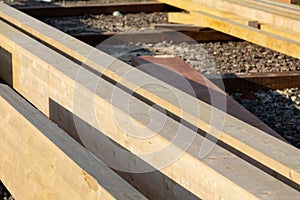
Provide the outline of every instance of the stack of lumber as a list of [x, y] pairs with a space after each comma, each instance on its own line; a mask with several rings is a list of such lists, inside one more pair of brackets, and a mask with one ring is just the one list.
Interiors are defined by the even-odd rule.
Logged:
[[56, 125], [52, 122], [9, 87], [4, 85], [0, 85], [0, 134], [0, 150], [1, 154], [0, 161], [0, 177], [10, 191], [13, 195], [15, 199], [147, 199], [110, 169], [102, 162], [96, 158]]
[[169, 22], [189, 24], [193, 24], [203, 27], [208, 27], [248, 41], [271, 49], [297, 58], [300, 58], [300, 7], [295, 5], [279, 2], [267, 0], [220, 0], [216, 1], [206, 0], [183, 0], [179, 1], [173, 0], [160, 0], [160, 1], [185, 10], [190, 13], [169, 13]]
[[[143, 199], [143, 195], [151, 199], [284, 199], [299, 199], [300, 169], [299, 150], [284, 142], [182, 91], [77, 40], [0, 2], [0, 77], [32, 105], [7, 88], [1, 89], [0, 108], [1, 120], [0, 153], [8, 155], [1, 157], [0, 177], [14, 196], [26, 199], [33, 197], [66, 199], [68, 195], [80, 198], [95, 198], [104, 199], [110, 197], [117, 199]], [[32, 189], [30, 197], [25, 195], [29, 185]], [[74, 138], [78, 143], [64, 133], [66, 132]], [[11, 171], [19, 171], [17, 175]], [[61, 128], [55, 127], [54, 122]]]

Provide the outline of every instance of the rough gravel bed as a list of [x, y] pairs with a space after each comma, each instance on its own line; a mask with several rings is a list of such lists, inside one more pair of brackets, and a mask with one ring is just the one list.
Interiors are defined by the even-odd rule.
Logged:
[[182, 43], [178, 44], [164, 43], [157, 44], [151, 49], [155, 49], [158, 52], [175, 54], [180, 56], [201, 73], [207, 74], [220, 73], [244, 73], [267, 72], [300, 71], [300, 60], [291, 57], [248, 42], [208, 42], [210, 43], [192, 44]]
[[300, 88], [286, 88], [288, 89], [280, 90], [258, 91], [252, 93], [257, 97], [254, 99], [248, 99], [244, 98], [242, 94], [236, 93], [231, 94], [233, 98], [251, 112], [258, 117], [270, 127], [285, 138], [288, 141], [298, 148], [300, 148]]
[[167, 23], [167, 13], [155, 12], [157, 13], [148, 13], [128, 14], [116, 17], [112, 15], [92, 15], [67, 17], [47, 18], [42, 18], [41, 20], [48, 24], [53, 26], [69, 34], [89, 33], [112, 32], [123, 32], [128, 30], [137, 29], [148, 27], [153, 23]]

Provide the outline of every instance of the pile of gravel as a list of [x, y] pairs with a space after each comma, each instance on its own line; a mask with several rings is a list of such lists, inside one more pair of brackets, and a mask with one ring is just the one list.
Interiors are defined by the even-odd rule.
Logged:
[[272, 72], [295, 71], [300, 71], [300, 60], [269, 49], [264, 47], [247, 42], [217, 42], [215, 43], [210, 43], [202, 44], [202, 47], [206, 49], [209, 55], [215, 62], [219, 66], [222, 73], [244, 73], [251, 72], [249, 73], [264, 72]]

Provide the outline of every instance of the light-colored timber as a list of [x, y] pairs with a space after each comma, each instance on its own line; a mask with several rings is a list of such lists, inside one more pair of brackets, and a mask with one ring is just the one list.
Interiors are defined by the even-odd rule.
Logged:
[[203, 12], [198, 11], [196, 12], [191, 12], [191, 14], [179, 13], [169, 13], [169, 19], [171, 22], [182, 23], [192, 23], [196, 25], [203, 26], [207, 26], [219, 31], [229, 34], [234, 36], [248, 41], [271, 49], [292, 56], [296, 58], [300, 58], [300, 54], [297, 52], [300, 52], [300, 42], [292, 40], [261, 30], [256, 29], [248, 26], [245, 26], [232, 20], [219, 17]]
[[[175, 88], [171, 88], [172, 92], [185, 101], [184, 106], [180, 106], [166, 93], [164, 88], [169, 88], [170, 86], [123, 63], [100, 51], [95, 50], [91, 47], [78, 41], [73, 38], [54, 29], [34, 19], [3, 4], [0, 4], [0, 17], [4, 18], [12, 23], [60, 50], [64, 52], [89, 66], [94, 70], [104, 74], [118, 83], [148, 99], [165, 109], [184, 119], [186, 121], [194, 125], [213, 136], [214, 136], [236, 149], [287, 178], [299, 184], [300, 182], [300, 161], [296, 159], [299, 155], [299, 150], [281, 141], [275, 139], [254, 127], [247, 124], [231, 116], [219, 111], [217, 116], [213, 116], [217, 120], [224, 121], [224, 125], [221, 130], [212, 125], [210, 120], [213, 108], [201, 101], [199, 101]], [[67, 88], [60, 89], [62, 94], [57, 97], [62, 102], [67, 103], [66, 108], [71, 108], [72, 104], [65, 99], [71, 98]], [[36, 98], [36, 104], [39, 105], [43, 95], [28, 94], [28, 98]], [[142, 88], [138, 85], [146, 82], [155, 83], [155, 88]], [[18, 84], [19, 80], [15, 80], [13, 85], [15, 89], [23, 85]], [[134, 74], [133, 78], [123, 77], [129, 72]], [[50, 113], [48, 109], [43, 107], [39, 108], [46, 113]], [[48, 104], [48, 99], [44, 99], [43, 105]], [[33, 83], [43, 88], [42, 84]], [[18, 77], [18, 72], [16, 71], [14, 76]], [[218, 116], [226, 116], [219, 120]], [[53, 86], [58, 85], [54, 81]], [[295, 50], [291, 46], [291, 51]], [[194, 108], [198, 106], [198, 109]]]
[[[146, 162], [160, 172], [148, 175], [143, 173], [127, 175], [133, 183], [138, 183], [137, 187], [152, 198], [192, 199], [196, 196], [205, 199], [258, 199], [281, 199], [287, 196], [291, 199], [299, 198], [299, 192], [217, 145], [213, 147], [207, 156], [202, 159], [198, 158], [202, 143], [212, 145], [210, 141], [206, 141], [203, 137], [170, 118], [166, 117], [166, 122], [159, 133], [144, 125], [148, 123], [147, 113], [149, 112], [150, 106], [132, 96], [130, 100], [131, 111], [129, 116], [121, 105], [124, 99], [119, 100], [113, 99], [112, 94], [118, 94], [125, 98], [131, 95], [100, 78], [95, 74], [81, 67], [54, 51], [41, 44], [17, 30], [0, 21], [1, 30], [0, 39], [1, 47], [12, 53], [13, 81], [13, 87], [41, 111], [52, 119], [64, 113], [59, 112], [59, 106], [76, 115], [80, 121], [80, 128], [84, 128], [84, 123], [88, 123], [83, 135], [79, 135], [79, 140], [95, 155], [105, 162], [118, 162], [132, 169], [142, 169], [146, 167], [142, 162]], [[157, 122], [155, 117], [153, 121], [159, 125], [164, 114], [152, 108], [151, 113], [159, 118]], [[272, 146], [271, 151], [279, 147], [283, 150], [288, 146], [283, 142], [277, 141], [277, 146]], [[121, 154], [119, 149], [119, 144], [133, 154]], [[101, 133], [114, 140], [118, 145], [109, 146], [110, 142]], [[54, 121], [66, 129], [70, 128], [72, 124], [61, 123]], [[126, 65], [116, 59], [112, 65]], [[297, 149], [289, 148], [291, 154], [298, 153]], [[101, 87], [93, 88], [98, 80]], [[161, 163], [167, 161], [166, 165], [159, 167]], [[100, 131], [92, 131], [94, 126]], [[186, 152], [182, 149], [188, 144]], [[96, 113], [96, 120], [91, 113]], [[141, 133], [144, 138], [137, 138]], [[131, 125], [131, 121], [139, 126]], [[193, 139], [190, 145], [188, 139]], [[276, 156], [281, 156], [280, 151]], [[269, 141], [263, 141], [266, 145]], [[67, 120], [62, 117], [61, 121]], [[187, 189], [190, 193], [184, 192]]]
[[[295, 16], [291, 16], [291, 14], [296, 14], [297, 17], [299, 14], [300, 9], [299, 6], [294, 5], [290, 4], [284, 4], [280, 2], [277, 2], [273, 0], [244, 0], [241, 3], [241, 5], [251, 4], [250, 8], [251, 7], [257, 8], [261, 7], [261, 10], [272, 13], [276, 15], [282, 15], [287, 17], [291, 17], [291, 18], [295, 17]], [[238, 3], [239, 4], [240, 2], [234, 1], [234, 3]]]
[[[161, 0], [159, 1], [177, 7], [181, 8], [188, 11], [198, 11], [207, 12], [208, 14], [215, 15], [215, 13], [212, 13], [210, 9], [226, 12], [237, 15], [254, 20], [256, 20], [260, 23], [270, 24], [298, 32], [300, 32], [300, 11], [299, 7], [289, 4], [285, 4], [267, 1], [249, 0], [220, 0], [216, 1], [204, 0], [183, 0], [179, 1], [175, 0]], [[202, 8], [209, 8], [205, 9]]]
[[286, 29], [281, 27], [277, 27], [273, 25], [267, 24], [260, 24], [260, 30], [265, 31], [269, 33], [271, 33], [282, 37], [285, 38], [299, 42], [300, 42], [300, 32], [296, 32], [289, 30]]
[[120, 199], [146, 199], [146, 198], [109, 168], [101, 161], [95, 157], [72, 138], [26, 101], [10, 88], [4, 85], [0, 85], [0, 150], [1, 154], [0, 159], [0, 177], [15, 199]]
[[[173, 2], [168, 2], [173, 5], [177, 5], [179, 7], [188, 9], [195, 12], [200, 11], [213, 16], [224, 18], [224, 20], [228, 19], [232, 21], [247, 25], [247, 22], [252, 25], [252, 27], [258, 28], [262, 31], [277, 35], [284, 38], [300, 42], [299, 37], [300, 31], [297, 27], [300, 25], [294, 25], [289, 28], [286, 28], [286, 24], [290, 24], [292, 20], [290, 19], [286, 19], [284, 25], [279, 24], [279, 23], [268, 20], [264, 20], [264, 16], [258, 16], [251, 19], [251, 15], [245, 15], [243, 17], [243, 12], [234, 12], [229, 9], [225, 11], [221, 9], [218, 5], [208, 5], [214, 7], [209, 7], [202, 4], [200, 2], [204, 3], [200, 0], [198, 1], [187, 1], [183, 2], [179, 1]], [[300, 18], [300, 9], [296, 7], [293, 9], [289, 7], [285, 8], [286, 7], [284, 4], [280, 4], [268, 1], [243, 0], [245, 1], [239, 1], [239, 3], [244, 2], [248, 2], [250, 7], [254, 4], [258, 4], [262, 9], [268, 6], [272, 6], [269, 10], [276, 10], [281, 14], [287, 11], [286, 16], [296, 17], [298, 22]], [[186, 17], [180, 21], [187, 21], [184, 23], [190, 23]], [[232, 1], [232, 5], [235, 5], [236, 1]], [[246, 16], [250, 19], [242, 19]], [[174, 19], [170, 19], [171, 22], [174, 22]], [[223, 1], [217, 1], [221, 4]], [[231, 1], [224, 1], [228, 3]], [[282, 8], [284, 10], [277, 10]], [[245, 4], [244, 7], [248, 8]], [[261, 9], [256, 8], [258, 11]], [[197, 25], [200, 25], [199, 21]], [[205, 23], [201, 25], [205, 26]], [[222, 26], [219, 23], [218, 26]], [[271, 48], [273, 47], [265, 46]], [[183, 15], [180, 16], [183, 17]], [[259, 35], [256, 36], [259, 37]]]

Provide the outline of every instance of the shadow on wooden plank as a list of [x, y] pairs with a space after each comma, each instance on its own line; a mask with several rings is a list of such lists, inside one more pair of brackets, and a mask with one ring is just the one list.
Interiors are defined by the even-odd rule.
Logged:
[[[132, 173], [121, 171], [117, 169], [112, 168], [114, 171], [131, 184], [147, 197], [151, 199], [199, 199], [196, 196], [175, 182], [170, 178], [161, 173], [160, 171], [152, 167], [147, 163], [142, 160], [134, 154], [128, 151], [117, 143], [110, 139], [95, 128], [90, 125], [86, 122], [75, 115], [56, 102], [51, 99], [49, 100], [50, 114], [50, 119], [58, 125], [58, 126], [64, 130], [79, 143], [82, 144], [84, 143], [79, 135], [77, 128], [80, 126], [80, 132], [86, 133], [86, 136], [93, 138], [93, 133], [103, 138], [103, 144], [94, 144], [94, 146], [99, 146], [95, 149], [99, 150], [96, 152], [91, 152], [97, 157], [110, 167], [114, 165], [111, 157], [113, 149], [109, 148], [110, 144], [107, 142], [111, 142], [121, 148], [128, 153], [134, 160], [138, 160], [137, 163], [142, 163], [141, 166], [142, 167], [146, 166], [147, 170], [152, 172], [141, 173], [137, 173], [133, 172]], [[160, 190], [156, 189], [160, 187]], [[117, 157], [119, 155], [114, 155]], [[112, 164], [111, 166], [108, 164]]]
[[13, 78], [12, 61], [12, 54], [0, 46], [0, 77], [4, 78], [0, 80], [0, 82], [5, 82], [12, 86], [13, 84]]

